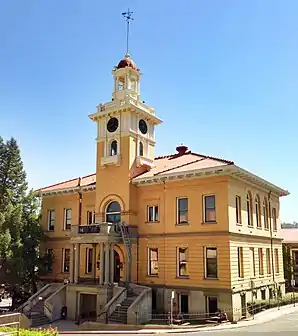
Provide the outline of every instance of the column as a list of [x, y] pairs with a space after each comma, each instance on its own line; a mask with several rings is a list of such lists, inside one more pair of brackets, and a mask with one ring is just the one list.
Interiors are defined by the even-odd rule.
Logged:
[[96, 258], [97, 260], [96, 253], [96, 249], [97, 245], [98, 244], [94, 243], [92, 245], [92, 276], [93, 280], [96, 280], [96, 265], [97, 267]]
[[100, 284], [103, 285], [104, 283], [104, 271], [105, 261], [104, 263], [105, 258], [104, 245], [102, 242], [100, 245]]
[[105, 285], [109, 284], [109, 276], [110, 260], [110, 244], [107, 244], [105, 248], [105, 276], [104, 283]]
[[110, 273], [109, 271], [110, 275], [110, 283], [114, 283], [114, 244], [110, 244]]
[[72, 244], [70, 252], [70, 276], [69, 280], [71, 284], [72, 283], [74, 282], [74, 256], [75, 258], [74, 244]]
[[74, 282], [77, 283], [78, 283], [79, 277], [79, 267], [80, 251], [80, 244], [76, 243], [74, 248], [75, 252], [74, 267]]

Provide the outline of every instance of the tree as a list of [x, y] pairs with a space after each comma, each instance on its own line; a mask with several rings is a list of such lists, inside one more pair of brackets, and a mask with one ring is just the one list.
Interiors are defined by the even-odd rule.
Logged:
[[11, 293], [14, 307], [17, 301], [21, 301], [25, 293], [31, 294], [37, 291], [37, 282], [46, 262], [45, 257], [40, 255], [40, 243], [43, 235], [40, 223], [38, 200], [32, 191], [28, 191], [28, 187], [26, 179], [26, 175], [17, 142], [13, 138], [5, 143], [0, 136], [0, 283], [5, 283], [7, 290]]
[[286, 280], [288, 286], [292, 285], [291, 284], [291, 280], [293, 279], [294, 273], [294, 262], [292, 253], [291, 248], [291, 246], [287, 244], [283, 244], [283, 258], [284, 272], [284, 276]]

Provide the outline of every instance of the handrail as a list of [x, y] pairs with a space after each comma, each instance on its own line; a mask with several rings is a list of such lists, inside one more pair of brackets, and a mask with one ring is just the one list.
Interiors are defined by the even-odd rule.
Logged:
[[18, 321], [3, 323], [0, 322], [0, 328], [3, 327], [11, 327], [15, 326], [16, 330], [13, 330], [9, 332], [1, 332], [1, 336], [2, 334], [3, 336], [16, 334], [19, 335], [19, 331], [21, 323], [21, 314], [19, 313], [13, 313], [9, 314], [1, 315], [0, 321], [2, 317], [12, 317], [16, 316], [18, 317]]
[[121, 288], [119, 287], [121, 290], [117, 295], [113, 296], [109, 302], [107, 303], [103, 309], [103, 311], [98, 314], [97, 317], [99, 317], [105, 313], [106, 315], [106, 322], [107, 320], [110, 312], [110, 308], [115, 302], [115, 301], [119, 299], [121, 295], [125, 293], [126, 292], [126, 288], [121, 287]]
[[16, 309], [16, 311], [19, 311], [17, 312], [23, 311], [24, 307], [26, 307], [30, 303], [45, 290], [51, 286], [51, 284], [48, 284], [44, 286], [34, 294], [25, 302]]
[[129, 308], [129, 309], [133, 309], [141, 300], [147, 293], [151, 291], [151, 288], [148, 288], [144, 289], [132, 303]]
[[55, 305], [50, 302], [52, 298], [65, 289], [67, 285], [65, 284], [60, 287], [47, 298], [44, 303], [44, 313], [46, 309], [47, 310], [49, 314], [49, 316], [46, 315], [48, 314], [44, 314], [48, 317], [51, 316], [50, 320], [52, 321], [53, 319], [53, 312], [55, 308]]

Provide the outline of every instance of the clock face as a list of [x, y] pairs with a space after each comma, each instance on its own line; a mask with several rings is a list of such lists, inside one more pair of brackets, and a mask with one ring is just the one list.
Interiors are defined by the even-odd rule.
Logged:
[[117, 129], [119, 125], [119, 122], [117, 118], [114, 117], [110, 119], [107, 124], [107, 130], [111, 133], [115, 132]]
[[139, 121], [139, 130], [140, 130], [142, 134], [146, 134], [148, 130], [148, 127], [146, 122], [142, 119]]

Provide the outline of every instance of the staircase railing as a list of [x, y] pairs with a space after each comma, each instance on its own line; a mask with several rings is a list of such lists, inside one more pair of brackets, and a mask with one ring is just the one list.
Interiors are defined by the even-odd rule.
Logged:
[[[44, 286], [34, 294], [25, 302], [16, 309], [17, 312], [22, 312], [26, 313], [26, 312], [30, 311], [30, 310], [38, 301], [38, 297], [47, 289], [52, 285], [50, 284], [48, 284]], [[36, 302], [35, 301], [34, 303], [35, 299], [37, 299]]]
[[100, 320], [100, 317], [104, 315], [105, 317], [105, 323], [108, 324], [108, 320], [110, 315], [116, 310], [117, 306], [123, 302], [127, 296], [127, 292], [126, 288], [121, 287], [123, 288], [117, 287], [120, 289], [118, 293], [112, 297], [112, 299], [107, 303], [103, 309], [103, 311], [101, 311], [97, 317], [98, 320]]

